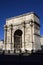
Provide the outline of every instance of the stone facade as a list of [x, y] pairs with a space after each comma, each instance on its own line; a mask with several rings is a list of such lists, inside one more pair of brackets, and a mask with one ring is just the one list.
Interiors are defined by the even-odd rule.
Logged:
[[2, 40], [0, 40], [0, 50], [3, 50], [4, 48], [4, 41]]
[[6, 19], [6, 24], [4, 26], [4, 50], [6, 51], [10, 51], [10, 53], [20, 53], [20, 51], [23, 53], [25, 53], [27, 50], [29, 54], [32, 50], [34, 51], [41, 50], [40, 37], [40, 24], [39, 17], [33, 12], [29, 12], [31, 13], [28, 13], [18, 16]]
[[43, 51], [43, 36], [41, 36], [40, 39], [41, 47]]

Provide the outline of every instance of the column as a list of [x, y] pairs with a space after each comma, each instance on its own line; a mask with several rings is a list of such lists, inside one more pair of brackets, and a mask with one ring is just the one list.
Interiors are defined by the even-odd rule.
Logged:
[[12, 37], [13, 25], [11, 23], [10, 27], [11, 25], [11, 51], [12, 49]]
[[24, 51], [25, 49], [25, 20], [24, 22]]
[[7, 26], [6, 24], [4, 28], [5, 30], [5, 50], [7, 50], [6, 46], [7, 44]]
[[31, 19], [30, 23], [31, 29], [31, 38], [32, 50], [33, 52], [33, 28], [32, 30], [33, 26], [33, 21]]

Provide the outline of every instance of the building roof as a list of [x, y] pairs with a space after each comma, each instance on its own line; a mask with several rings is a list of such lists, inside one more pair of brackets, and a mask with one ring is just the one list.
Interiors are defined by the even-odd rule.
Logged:
[[39, 16], [34, 12], [31, 12], [27, 13], [20, 15], [13, 17], [5, 19], [8, 20], [12, 19], [17, 18], [28, 15], [33, 14], [39, 18]]

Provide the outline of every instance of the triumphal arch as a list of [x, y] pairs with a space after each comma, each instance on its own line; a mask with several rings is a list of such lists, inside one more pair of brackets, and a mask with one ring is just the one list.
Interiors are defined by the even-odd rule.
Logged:
[[6, 24], [4, 26], [4, 47], [5, 53], [27, 53], [25, 52], [30, 53], [33, 51], [34, 52], [38, 50], [41, 50], [40, 39], [40, 26], [39, 17], [33, 12], [29, 12], [31, 13], [28, 13], [14, 17], [6, 19]]

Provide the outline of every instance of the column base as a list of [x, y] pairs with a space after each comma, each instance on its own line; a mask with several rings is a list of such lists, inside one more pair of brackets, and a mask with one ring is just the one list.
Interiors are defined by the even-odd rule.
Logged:
[[5, 50], [5, 54], [8, 54], [8, 50]]
[[10, 50], [10, 53], [13, 54], [14, 54], [14, 50]]
[[5, 50], [4, 53], [7, 54], [29, 54], [33, 53], [33, 50], [26, 50], [22, 51], [21, 49], [19, 50], [15, 50], [17, 49], [13, 50]]

